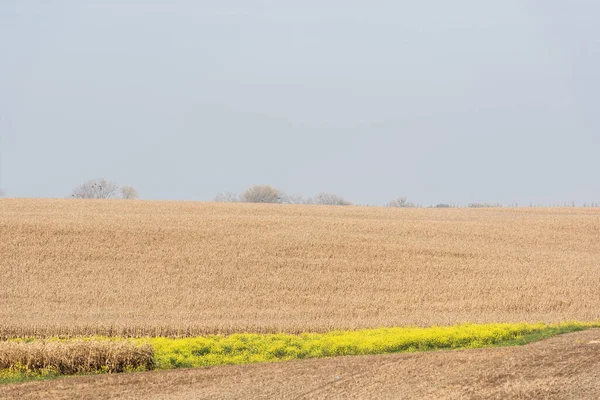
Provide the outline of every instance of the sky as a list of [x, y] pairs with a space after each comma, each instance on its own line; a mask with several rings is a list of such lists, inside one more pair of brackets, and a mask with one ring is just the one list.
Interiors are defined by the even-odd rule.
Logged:
[[269, 184], [289, 194], [314, 195], [330, 191], [358, 204], [382, 204], [401, 195], [418, 204], [493, 202], [519, 205], [600, 202], [600, 4], [597, 0], [409, 1], [320, 0], [290, 1], [224, 0], [220, 1], [176, 0], [4, 0], [0, 1], [0, 187], [10, 197], [68, 197], [75, 186], [90, 179], [104, 178], [135, 187], [144, 199], [210, 201], [218, 192], [240, 192], [253, 184]]

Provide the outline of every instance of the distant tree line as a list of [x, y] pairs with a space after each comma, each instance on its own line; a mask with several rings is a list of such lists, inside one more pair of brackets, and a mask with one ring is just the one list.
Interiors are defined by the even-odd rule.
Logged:
[[[216, 195], [212, 201], [219, 202], [228, 202], [286, 204], [331, 205], [338, 205], [342, 206], [353, 205], [352, 202], [339, 195], [326, 192], [322, 192], [313, 197], [306, 197], [295, 194], [287, 194], [269, 185], [253, 185], [240, 194], [229, 192], [223, 192]], [[114, 182], [106, 179], [94, 179], [81, 184], [74, 188], [71, 194], [71, 198], [86, 199], [139, 199], [139, 194], [133, 186], [127, 185], [121, 186]], [[460, 208], [465, 207], [457, 204], [441, 203], [429, 206], [420, 205], [409, 201], [407, 197], [402, 196], [392, 200], [385, 204], [386, 207], [395, 208]], [[499, 208], [504, 206], [500, 203], [476, 202], [467, 204], [467, 208]], [[564, 203], [551, 205], [541, 205], [530, 203], [528, 207], [576, 207], [575, 202]], [[593, 202], [591, 203], [583, 203], [582, 207], [600, 207], [600, 203]], [[511, 207], [519, 207], [519, 203], [509, 205]], [[0, 188], [0, 198], [5, 194]]]
[[495, 208], [502, 207], [502, 204], [498, 203], [471, 203], [467, 206], [470, 208]]
[[[313, 197], [304, 197], [300, 195], [290, 195], [283, 192], [268, 185], [256, 185], [250, 187], [240, 194], [229, 192], [223, 192], [216, 195], [213, 200], [217, 202], [269, 203], [282, 204], [333, 205], [338, 205], [342, 206], [353, 205], [353, 203], [341, 196], [326, 192], [322, 192]], [[410, 208], [421, 207], [412, 202], [408, 201], [407, 197], [399, 197], [392, 200], [385, 205], [386, 207], [401, 208]], [[436, 204], [435, 208], [454, 208], [458, 205], [442, 204]], [[487, 206], [488, 203], [483, 203]]]
[[[292, 195], [286, 194], [268, 185], [255, 185], [247, 189], [239, 195], [231, 192], [224, 192], [217, 194], [212, 201], [219, 202], [271, 203], [282, 204], [302, 204], [325, 205], [353, 205], [353, 203], [341, 196], [326, 192], [322, 192], [313, 197], [304, 197], [300, 195]], [[392, 200], [385, 204], [386, 207], [395, 208], [464, 208], [464, 205], [449, 203], [440, 203], [428, 206], [422, 205], [409, 201], [407, 197], [402, 196]], [[468, 208], [500, 208], [505, 206], [503, 204], [496, 202], [472, 202], [467, 205]], [[550, 206], [546, 206], [530, 204], [529, 207], [566, 207], [570, 206], [575, 207], [575, 202], [567, 203]], [[584, 203], [582, 207], [600, 207], [600, 203]], [[519, 204], [515, 203], [509, 207], [519, 207]]]
[[333, 205], [352, 205], [352, 203], [341, 196], [329, 193], [322, 192], [315, 196], [306, 198], [300, 195], [288, 195], [268, 185], [256, 185], [250, 187], [239, 195], [229, 192], [220, 193], [214, 197], [214, 201], [219, 202], [233, 202], [256, 203], [298, 204]]

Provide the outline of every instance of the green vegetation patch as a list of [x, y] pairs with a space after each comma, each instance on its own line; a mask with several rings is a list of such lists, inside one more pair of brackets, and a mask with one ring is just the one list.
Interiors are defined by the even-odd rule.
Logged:
[[38, 380], [54, 379], [62, 376], [59, 371], [51, 368], [36, 370], [30, 370], [24, 367], [15, 366], [17, 367], [0, 369], [0, 384], [17, 383]]

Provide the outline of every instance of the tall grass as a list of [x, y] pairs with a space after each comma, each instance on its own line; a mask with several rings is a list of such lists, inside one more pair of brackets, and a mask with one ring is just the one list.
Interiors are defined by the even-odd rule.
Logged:
[[0, 370], [4, 369], [22, 371], [48, 371], [60, 374], [75, 374], [97, 372], [119, 373], [130, 370], [153, 369], [154, 365], [154, 355], [152, 347], [148, 344], [140, 343], [124, 340], [73, 339], [68, 341], [58, 340], [11, 341], [0, 341]]

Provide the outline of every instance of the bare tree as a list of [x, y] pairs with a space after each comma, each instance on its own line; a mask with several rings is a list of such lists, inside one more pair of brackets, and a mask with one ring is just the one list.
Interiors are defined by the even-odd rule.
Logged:
[[231, 202], [229, 203], [239, 202], [239, 198], [237, 194], [236, 193], [228, 192], [223, 192], [218, 194], [214, 197], [214, 201], [217, 202]]
[[266, 185], [256, 185], [249, 188], [241, 195], [240, 199], [242, 202], [255, 203], [281, 203], [281, 192], [273, 187]]
[[387, 207], [409, 208], [415, 207], [415, 203], [409, 202], [408, 201], [406, 197], [400, 197], [398, 198], [393, 200], [386, 204]]
[[73, 198], [88, 199], [104, 199], [115, 198], [118, 196], [119, 186], [114, 182], [104, 179], [100, 179], [98, 180], [91, 180], [78, 186], [73, 190], [72, 195]]
[[352, 203], [346, 200], [342, 197], [334, 194], [326, 193], [322, 192], [316, 196], [314, 200], [314, 204], [325, 205], [352, 205]]
[[136, 189], [132, 186], [123, 186], [120, 188], [121, 196], [123, 199], [127, 199], [134, 200], [139, 199], [139, 195]]

